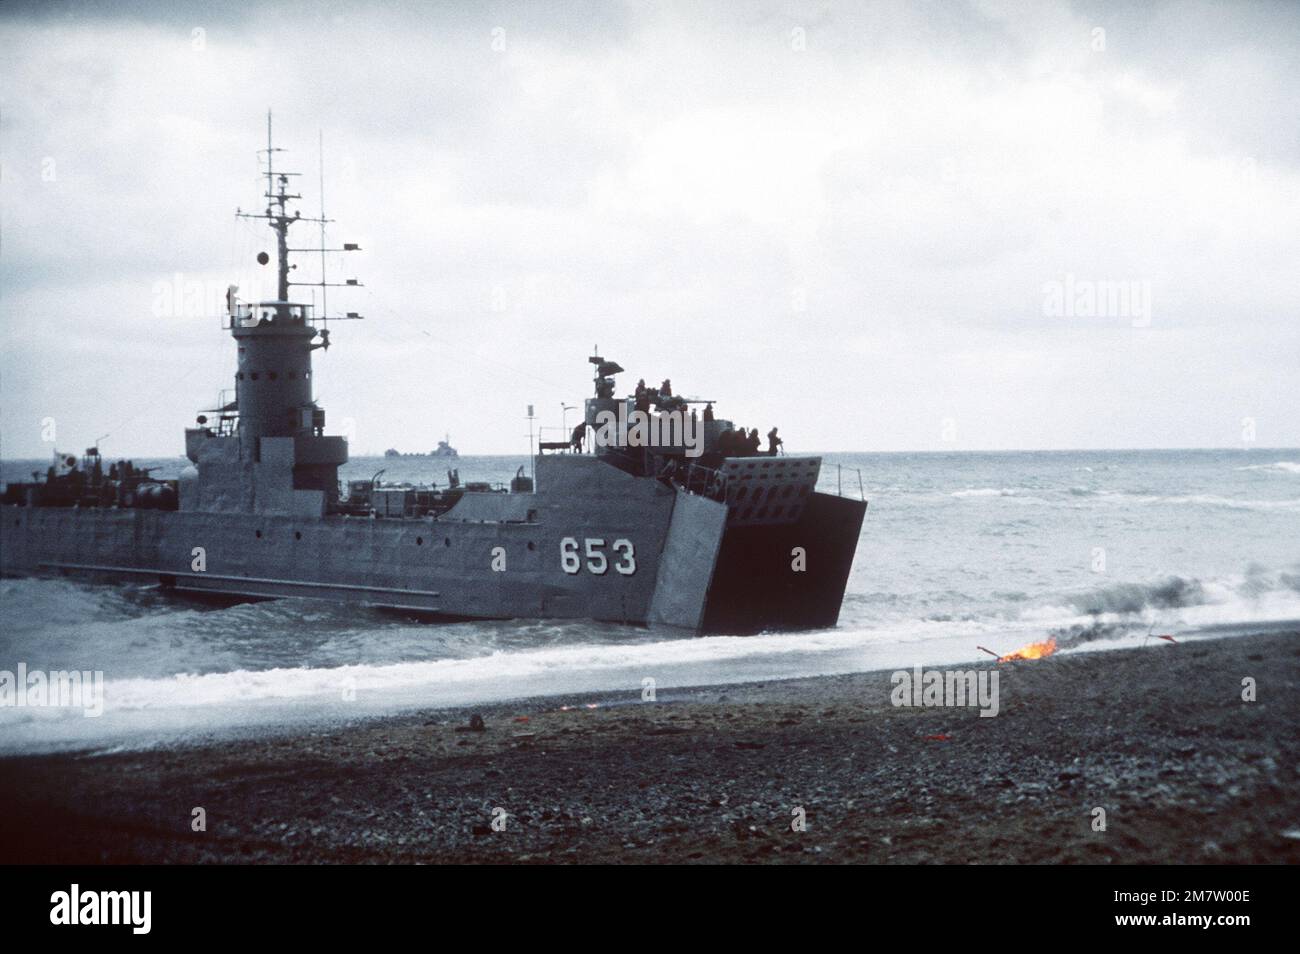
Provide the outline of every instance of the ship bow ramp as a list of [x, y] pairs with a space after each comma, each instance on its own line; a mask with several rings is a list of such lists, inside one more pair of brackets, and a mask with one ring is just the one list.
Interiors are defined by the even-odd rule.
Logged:
[[661, 561], [649, 621], [684, 627], [707, 633], [749, 633], [835, 626], [867, 507], [866, 502], [815, 492], [821, 461], [819, 457], [732, 458], [724, 461], [712, 494], [696, 494], [679, 487]]

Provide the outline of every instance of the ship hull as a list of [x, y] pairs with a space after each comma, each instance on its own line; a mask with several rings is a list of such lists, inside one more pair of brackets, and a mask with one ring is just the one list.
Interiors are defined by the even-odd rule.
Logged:
[[[467, 494], [461, 505], [440, 518], [303, 517], [281, 514], [12, 506], [0, 507], [0, 571], [7, 575], [75, 574], [151, 580], [186, 592], [236, 598], [311, 598], [467, 619], [579, 619], [671, 627], [696, 632], [738, 632], [832, 626], [836, 620], [866, 504], [814, 493], [800, 520], [794, 524], [729, 527], [727, 505], [650, 479], [632, 477], [590, 458], [575, 457], [539, 472], [558, 492], [515, 495]], [[800, 567], [795, 548], [803, 548], [806, 558]]]
[[[185, 591], [251, 598], [301, 597], [409, 610], [460, 618], [581, 618], [630, 623], [645, 622], [655, 584], [657, 544], [671, 513], [640, 528], [615, 519], [600, 522], [589, 514], [560, 533], [541, 523], [471, 523], [331, 517], [312, 519], [268, 515], [214, 514], [128, 510], [95, 512], [46, 508], [6, 507], [1, 568], [6, 575], [57, 574], [149, 579]], [[562, 537], [575, 538], [582, 553], [586, 539], [647, 541], [635, 549], [636, 572], [567, 573], [563, 565]]]

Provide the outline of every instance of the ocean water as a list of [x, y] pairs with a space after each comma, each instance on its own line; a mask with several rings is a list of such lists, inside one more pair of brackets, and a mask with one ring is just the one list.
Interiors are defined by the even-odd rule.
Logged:
[[[1178, 640], [1295, 625], [1300, 619], [1300, 449], [912, 454], [825, 454], [820, 490], [865, 496], [870, 502], [838, 627], [814, 632], [703, 637], [588, 622], [526, 621], [432, 624], [391, 612], [287, 600], [217, 607], [141, 585], [111, 586], [66, 580], [0, 580], [0, 670], [103, 670], [104, 715], [89, 719], [76, 709], [0, 707], [0, 751], [157, 744], [198, 735], [328, 723], [425, 706], [459, 706], [536, 695], [597, 692], [614, 702], [639, 699], [644, 679], [654, 679], [660, 699], [684, 686], [988, 660], [980, 646], [1001, 653], [1054, 636], [1065, 653], [1134, 645], [1165, 634]], [[346, 467], [343, 479], [369, 478], [383, 467], [385, 480], [445, 481], [448, 463], [427, 458], [359, 458]], [[463, 479], [507, 483], [524, 458], [465, 457], [454, 463]], [[0, 469], [5, 480], [25, 479], [38, 462], [14, 461]], [[143, 461], [173, 475], [185, 461]]]

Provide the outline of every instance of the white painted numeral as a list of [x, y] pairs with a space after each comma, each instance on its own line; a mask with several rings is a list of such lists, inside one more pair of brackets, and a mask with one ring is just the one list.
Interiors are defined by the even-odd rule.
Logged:
[[617, 539], [613, 545], [614, 550], [622, 555], [624, 561], [615, 565], [617, 572], [623, 575], [633, 575], [636, 570], [635, 552], [633, 543], [626, 539]]
[[568, 574], [575, 574], [579, 572], [580, 562], [577, 539], [570, 537], [565, 537], [561, 542], [561, 561], [564, 572]]
[[601, 549], [605, 544], [604, 538], [585, 538], [585, 546], [588, 571], [596, 575], [603, 575], [607, 572], [609, 564], [606, 555]]

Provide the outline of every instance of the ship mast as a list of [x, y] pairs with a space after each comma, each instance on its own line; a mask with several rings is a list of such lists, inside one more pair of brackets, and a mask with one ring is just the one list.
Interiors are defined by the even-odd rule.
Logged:
[[[344, 243], [340, 248], [328, 248], [325, 244], [325, 225], [333, 221], [325, 216], [323, 191], [324, 177], [323, 152], [321, 158], [321, 213], [319, 217], [307, 217], [296, 211], [289, 213], [289, 203], [303, 198], [299, 193], [289, 191], [289, 178], [301, 173], [275, 170], [274, 158], [276, 153], [284, 150], [273, 145], [272, 114], [268, 109], [267, 119], [266, 176], [266, 209], [262, 214], [237, 212], [238, 217], [264, 219], [276, 235], [277, 255], [277, 287], [275, 309], [277, 316], [288, 316], [290, 287], [318, 287], [322, 289], [322, 309], [320, 314], [312, 317], [326, 326], [330, 317], [325, 311], [327, 302], [325, 289], [329, 287], [364, 287], [354, 278], [339, 282], [328, 282], [325, 273], [326, 253], [361, 251], [358, 243]], [[290, 280], [290, 274], [297, 267], [289, 262], [290, 253], [320, 252], [321, 258], [321, 278], [314, 282], [295, 282]], [[288, 239], [289, 227], [300, 222], [310, 222], [319, 224], [321, 240], [318, 248], [290, 248]], [[332, 317], [337, 320], [359, 320], [362, 316], [354, 311]], [[328, 347], [327, 331], [322, 330], [322, 344]]]
[[[269, 201], [266, 212], [271, 228], [275, 231], [277, 239], [277, 260], [278, 266], [277, 299], [281, 302], [288, 302], [289, 275], [288, 248], [288, 228], [293, 220], [287, 213], [287, 201], [301, 199], [301, 194], [287, 194], [288, 176], [299, 174], [283, 172], [279, 175], [278, 190], [274, 168], [274, 155], [276, 151], [272, 139], [272, 113], [268, 109], [267, 124], [267, 191], [265, 196]], [[278, 205], [278, 212], [273, 212], [272, 205]]]

